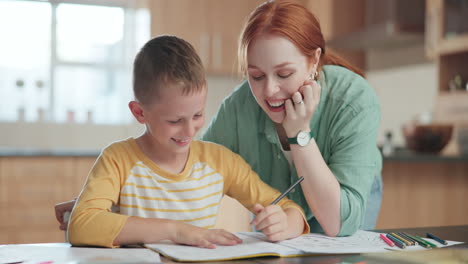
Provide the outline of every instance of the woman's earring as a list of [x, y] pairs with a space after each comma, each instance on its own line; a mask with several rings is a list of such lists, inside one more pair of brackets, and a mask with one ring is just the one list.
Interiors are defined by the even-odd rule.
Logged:
[[318, 74], [318, 73], [316, 70], [314, 73], [309, 76], [309, 80], [317, 80]]

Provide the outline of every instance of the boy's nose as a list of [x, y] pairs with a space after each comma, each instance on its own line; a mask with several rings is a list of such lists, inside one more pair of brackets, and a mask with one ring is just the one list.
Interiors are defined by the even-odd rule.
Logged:
[[185, 132], [186, 136], [191, 137], [193, 137], [194, 136], [196, 132], [196, 128], [194, 122], [190, 122], [192, 121], [188, 122], [187, 121], [185, 128]]

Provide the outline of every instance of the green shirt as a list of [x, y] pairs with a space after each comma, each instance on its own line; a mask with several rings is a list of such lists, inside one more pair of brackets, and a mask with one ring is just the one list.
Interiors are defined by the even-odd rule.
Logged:
[[[375, 178], [381, 174], [382, 158], [376, 144], [377, 133], [380, 121], [380, 108], [377, 95], [365, 79], [343, 67], [327, 65], [322, 68], [319, 83], [321, 87], [321, 95], [320, 102], [310, 122], [310, 127], [323, 157], [328, 166], [340, 183], [341, 219], [341, 225], [340, 236], [353, 234], [362, 224], [368, 197]], [[266, 183], [282, 192], [298, 179], [295, 167], [290, 166], [282, 151], [273, 123], [257, 103], [250, 89], [249, 85], [246, 80], [231, 93], [223, 102], [217, 114], [211, 122], [204, 135], [203, 140], [215, 142], [223, 145], [242, 156]], [[297, 191], [289, 193], [288, 197], [303, 207], [312, 232], [323, 232], [307, 203], [301, 189], [297, 186]]]

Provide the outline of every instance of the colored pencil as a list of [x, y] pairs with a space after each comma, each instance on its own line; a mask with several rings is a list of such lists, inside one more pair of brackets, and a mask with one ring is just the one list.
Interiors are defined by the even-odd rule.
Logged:
[[396, 245], [388, 238], [383, 234], [380, 234], [380, 238], [386, 243], [390, 246], [392, 247]]
[[412, 243], [398, 234], [394, 232], [393, 233], [389, 233], [394, 236], [400, 240], [408, 246], [411, 246], [412, 244]]
[[403, 249], [407, 247], [406, 246], [405, 243], [401, 241], [397, 238], [390, 234], [385, 235], [392, 241], [399, 247]]
[[399, 235], [404, 237], [405, 239], [409, 240], [412, 244], [413, 245], [418, 245], [418, 242], [409, 236], [405, 233], [401, 232], [398, 232]]
[[431, 238], [442, 244], [447, 245], [448, 245], [448, 242], [447, 241], [440, 238], [430, 233], [427, 233], [427, 237], [430, 238]]
[[410, 236], [417, 241], [418, 241], [420, 246], [423, 247], [427, 248], [431, 248], [431, 245], [427, 244], [425, 240], [424, 241], [418, 238], [417, 237], [417, 236], [407, 234]]
[[414, 235], [407, 234], [407, 236], [408, 236], [412, 238], [417, 241], [418, 241], [418, 242], [421, 247], [427, 248], [431, 248], [431, 246], [424, 241], [422, 241], [414, 236]]
[[415, 237], [423, 241], [429, 245], [429, 246], [433, 248], [437, 248], [438, 247], [434, 244], [426, 240], [419, 236], [415, 235]]

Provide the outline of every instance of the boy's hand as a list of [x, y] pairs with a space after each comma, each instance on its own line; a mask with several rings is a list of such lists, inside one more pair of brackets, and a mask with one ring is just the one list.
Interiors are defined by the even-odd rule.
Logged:
[[65, 230], [67, 229], [68, 221], [67, 219], [64, 219], [64, 214], [67, 212], [71, 212], [76, 202], [76, 197], [75, 199], [65, 202], [59, 203], [55, 205], [55, 213], [57, 221], [60, 223], [60, 227], [59, 225], [60, 230]]
[[242, 240], [233, 234], [225, 230], [221, 229], [208, 229], [202, 228], [187, 224], [180, 224], [182, 225], [177, 225], [177, 229], [174, 236], [171, 240], [176, 243], [189, 245], [204, 248], [209, 248], [211, 249], [216, 248], [216, 245], [221, 245], [228, 246], [237, 244], [242, 243]]
[[256, 216], [252, 223], [255, 227], [258, 230], [265, 234], [270, 241], [279, 241], [284, 240], [289, 238], [288, 229], [288, 219], [286, 214], [279, 205], [271, 205], [264, 207], [259, 204], [255, 204], [253, 209], [257, 215]]

